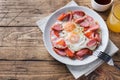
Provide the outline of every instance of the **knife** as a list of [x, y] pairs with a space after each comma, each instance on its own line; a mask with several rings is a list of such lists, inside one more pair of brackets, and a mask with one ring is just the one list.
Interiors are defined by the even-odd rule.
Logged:
[[93, 55], [98, 57], [100, 59], [107, 63], [107, 64], [115, 67], [120, 70], [120, 67], [118, 65], [114, 64], [114, 62], [111, 56], [104, 52], [100, 51], [95, 51], [95, 55], [94, 53]]

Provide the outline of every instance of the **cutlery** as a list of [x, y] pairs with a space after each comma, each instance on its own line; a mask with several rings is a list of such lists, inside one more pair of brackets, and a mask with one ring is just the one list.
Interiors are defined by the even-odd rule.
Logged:
[[116, 64], [114, 62], [111, 56], [104, 52], [100, 51], [96, 51], [94, 55], [95, 56], [96, 56], [100, 59], [107, 63], [107, 64], [115, 67], [119, 70], [120, 70], [120, 66], [119, 66]]

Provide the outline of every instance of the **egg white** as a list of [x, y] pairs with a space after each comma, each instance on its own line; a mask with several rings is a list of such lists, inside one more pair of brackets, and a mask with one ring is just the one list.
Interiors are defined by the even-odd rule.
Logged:
[[[65, 41], [67, 45], [71, 50], [76, 51], [80, 50], [80, 49], [88, 47], [86, 45], [86, 44], [88, 41], [88, 40], [85, 35], [84, 35], [82, 31], [83, 31], [83, 27], [81, 27], [77, 24], [74, 23], [76, 27], [75, 28], [72, 32], [66, 32], [64, 29], [61, 33], [60, 31], [60, 37], [62, 37]], [[77, 36], [78, 34], [80, 37], [78, 42], [76, 43], [71, 43], [68, 39], [69, 35], [73, 32], [75, 32]], [[64, 21], [63, 25], [63, 27], [65, 23]]]

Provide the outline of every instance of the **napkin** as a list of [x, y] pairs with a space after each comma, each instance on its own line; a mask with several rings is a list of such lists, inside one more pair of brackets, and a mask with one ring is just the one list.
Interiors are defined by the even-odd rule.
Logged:
[[[66, 65], [67, 67], [74, 77], [76, 79], [84, 75], [86, 76], [92, 72], [97, 68], [103, 63], [103, 61], [99, 59], [96, 60], [91, 63], [85, 65], [75, 66], [70, 65]], [[118, 51], [118, 49], [115, 45], [110, 39], [107, 47], [107, 48], [105, 52], [109, 54], [111, 56]], [[46, 24], [51, 15], [50, 15], [46, 17], [36, 22], [36, 23], [43, 33]], [[74, 6], [78, 6], [74, 0], [73, 0], [66, 5], [63, 7]]]

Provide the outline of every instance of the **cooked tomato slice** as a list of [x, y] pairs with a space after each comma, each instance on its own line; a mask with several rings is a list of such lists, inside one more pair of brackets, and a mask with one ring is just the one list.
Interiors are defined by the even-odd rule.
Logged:
[[57, 19], [61, 21], [65, 18], [66, 14], [64, 13], [63, 12], [60, 16], [59, 15]]
[[67, 12], [69, 13], [63, 13], [59, 16], [58, 17], [57, 19], [61, 21], [65, 20], [70, 21], [73, 19], [73, 15], [72, 12]]
[[68, 48], [65, 49], [65, 53], [66, 53], [68, 57], [73, 58], [74, 58], [74, 53]]
[[84, 32], [84, 34], [87, 38], [92, 39], [94, 35], [94, 32], [89, 30], [88, 30]]
[[60, 49], [66, 48], [67, 45], [66, 44], [64, 40], [62, 39], [61, 39], [57, 41], [56, 44], [57, 48], [62, 48]]

